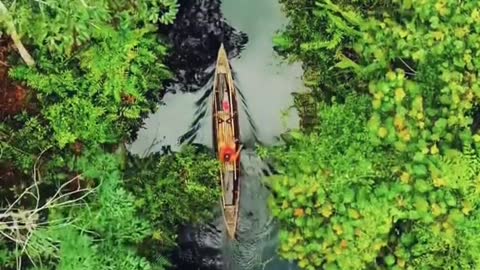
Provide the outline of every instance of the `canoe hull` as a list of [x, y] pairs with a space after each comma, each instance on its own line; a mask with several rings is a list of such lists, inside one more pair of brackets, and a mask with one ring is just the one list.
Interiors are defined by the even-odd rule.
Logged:
[[[219, 160], [221, 160], [219, 149], [221, 144], [230, 143], [234, 147], [235, 151], [239, 151], [240, 147], [240, 135], [237, 98], [232, 75], [227, 55], [222, 44], [219, 50], [216, 69], [215, 73], [214, 84], [212, 119], [213, 123], [213, 143], [215, 151]], [[231, 239], [235, 238], [239, 215], [240, 180], [240, 154], [233, 162], [222, 163], [220, 173], [220, 179], [222, 190], [222, 208], [228, 235]]]

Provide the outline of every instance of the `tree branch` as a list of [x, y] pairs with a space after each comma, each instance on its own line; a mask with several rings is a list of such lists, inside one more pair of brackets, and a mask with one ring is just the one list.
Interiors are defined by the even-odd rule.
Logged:
[[35, 65], [35, 61], [26, 49], [21, 41], [19, 36], [16, 30], [14, 25], [13, 20], [9, 15], [8, 9], [6, 7], [2, 1], [0, 0], [0, 16], [4, 17], [6, 18], [5, 23], [6, 21], [7, 30], [10, 35], [11, 38], [21, 57], [27, 65], [31, 67]]
[[[27, 248], [30, 244], [30, 239], [38, 227], [43, 225], [58, 226], [56, 223], [63, 224], [69, 224], [66, 219], [56, 220], [52, 220], [41, 222], [39, 217], [41, 212], [48, 209], [75, 205], [92, 193], [96, 191], [97, 187], [91, 189], [87, 188], [81, 188], [71, 191], [66, 190], [69, 185], [82, 177], [80, 174], [61, 185], [52, 197], [48, 199], [41, 206], [40, 202], [39, 185], [41, 182], [41, 176], [39, 172], [37, 159], [34, 168], [34, 183], [23, 191], [14, 202], [5, 209], [0, 209], [0, 238], [4, 238], [9, 240], [15, 244], [17, 251], [17, 269], [22, 269], [22, 264], [21, 257], [23, 254], [27, 255], [34, 265], [35, 264], [28, 252]], [[34, 209], [23, 209], [18, 205], [23, 197], [28, 196], [33, 197], [36, 201]], [[80, 197], [71, 199], [70, 196], [80, 194]]]

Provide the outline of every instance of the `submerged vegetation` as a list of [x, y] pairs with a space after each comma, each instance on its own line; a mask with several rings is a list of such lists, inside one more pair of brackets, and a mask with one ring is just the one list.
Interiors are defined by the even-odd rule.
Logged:
[[480, 179], [478, 103], [480, 96], [478, 74], [480, 3], [476, 1], [443, 1], [429, 0], [417, 1], [401, 0], [387, 1], [299, 0], [280, 0], [291, 23], [274, 40], [276, 51], [289, 59], [303, 61], [305, 81], [317, 103], [316, 124], [310, 131], [293, 131], [286, 145], [267, 150], [264, 155], [274, 161], [280, 174], [267, 180], [274, 193], [269, 203], [282, 228], [280, 253], [284, 258], [297, 261], [303, 269], [478, 269], [480, 265], [480, 241], [476, 233], [480, 227]]
[[1, 0], [0, 5], [0, 103], [0, 201], [0, 269], [123, 269], [162, 269], [169, 264], [166, 258], [174, 246], [177, 225], [190, 222], [201, 222], [210, 217], [208, 210], [217, 200], [216, 174], [217, 166], [208, 153], [188, 147], [178, 153], [146, 158], [131, 157], [125, 153], [124, 144], [131, 141], [141, 124], [141, 118], [154, 108], [165, 81], [171, 77], [171, 73], [165, 65], [164, 60], [168, 53], [168, 46], [158, 31], [158, 26], [172, 23], [178, 9], [177, 0], [131, 1], [90, 0], [74, 1], [19, 1]]

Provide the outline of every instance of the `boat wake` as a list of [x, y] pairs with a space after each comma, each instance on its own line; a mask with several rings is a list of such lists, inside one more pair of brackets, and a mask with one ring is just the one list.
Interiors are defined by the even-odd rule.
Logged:
[[[204, 93], [195, 103], [196, 108], [195, 117], [190, 125], [188, 130], [178, 138], [178, 144], [190, 144], [194, 143], [199, 131], [202, 127], [207, 116], [207, 125], [211, 125], [208, 120], [212, 112], [211, 107], [213, 88], [214, 64], [205, 71], [209, 76], [209, 78], [203, 86], [199, 88], [199, 91]], [[249, 111], [247, 101], [241, 90], [239, 81], [240, 81], [234, 70], [232, 70], [232, 74], [235, 85], [235, 91], [239, 94], [241, 106], [239, 112], [242, 123], [245, 123], [244, 118], [249, 126], [242, 125], [240, 137], [242, 138], [241, 140], [245, 147], [253, 148], [255, 144], [259, 145], [263, 145], [263, 144], [257, 135], [257, 126], [252, 116]]]
[[180, 233], [179, 244], [180, 248], [177, 257], [182, 259], [176, 269], [222, 270], [290, 270], [297, 269], [294, 264], [287, 264], [279, 259], [276, 253], [278, 228], [272, 218], [265, 202], [270, 194], [268, 190], [262, 183], [262, 179], [272, 174], [270, 166], [260, 159], [252, 149], [246, 149], [242, 151], [241, 170], [242, 175], [240, 180], [241, 186], [239, 222], [237, 229], [236, 240], [229, 240], [220, 209], [217, 209], [219, 217], [210, 223], [197, 227], [189, 226]]
[[[162, 107], [146, 121], [145, 133], [137, 141], [137, 152], [161, 152], [167, 153], [177, 146], [175, 140], [181, 144], [201, 144], [210, 149], [212, 123], [211, 118], [212, 108], [213, 82], [216, 56], [221, 43], [223, 43], [230, 59], [238, 57], [248, 42], [248, 36], [244, 33], [236, 30], [226, 22], [220, 9], [220, 0], [179, 0], [180, 8], [175, 24], [160, 31], [172, 45], [171, 55], [166, 64], [171, 68], [175, 75], [164, 93], [167, 105]], [[261, 116], [265, 116], [263, 111], [247, 105], [256, 101], [265, 100], [265, 92], [259, 92], [261, 98], [253, 100], [257, 95], [248, 96], [248, 89], [256, 89], [249, 84], [253, 77], [262, 75], [256, 70], [245, 78], [236, 73], [234, 66], [232, 71], [239, 102], [240, 136], [243, 146], [241, 164], [242, 169], [239, 222], [237, 229], [237, 240], [233, 241], [228, 239], [220, 207], [213, 210], [218, 218], [206, 224], [199, 226], [186, 225], [178, 233], [178, 247], [172, 261], [178, 269], [213, 270], [278, 270], [295, 269], [284, 262], [280, 262], [276, 253], [278, 230], [271, 218], [266, 203], [269, 193], [260, 181], [265, 177], [272, 173], [271, 168], [256, 156], [253, 150], [257, 144], [264, 145], [259, 139], [259, 134], [273, 127], [268, 119], [262, 121]], [[256, 121], [266, 126], [257, 129]], [[177, 96], [165, 94], [169, 92], [182, 94]], [[278, 100], [278, 95], [274, 92], [274, 100]], [[152, 137], [155, 138], [149, 147], [148, 144]], [[156, 134], [160, 128], [163, 134]], [[286, 80], [279, 80], [281, 85]], [[238, 66], [239, 74], [242, 67]]]

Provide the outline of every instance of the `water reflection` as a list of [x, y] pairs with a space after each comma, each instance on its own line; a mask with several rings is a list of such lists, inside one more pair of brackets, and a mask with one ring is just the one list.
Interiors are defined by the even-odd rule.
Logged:
[[[277, 136], [289, 128], [294, 128], [298, 126], [298, 116], [292, 112], [290, 116], [282, 121], [282, 111], [288, 108], [292, 103], [292, 92], [299, 91], [302, 84], [301, 77], [302, 71], [300, 65], [284, 65], [273, 50], [272, 39], [276, 31], [282, 28], [286, 21], [276, 0], [224, 0], [222, 10], [229, 23], [238, 30], [247, 33], [249, 42], [238, 58], [232, 59], [231, 63], [236, 70], [237, 80], [248, 103], [249, 112], [258, 126], [257, 135], [260, 140], [267, 144], [273, 144], [277, 142]], [[248, 151], [242, 151], [242, 162], [243, 172], [245, 176], [242, 182], [241, 206], [238, 242], [230, 242], [223, 258], [233, 258], [226, 269], [234, 270], [279, 270], [296, 269], [295, 265], [280, 260], [276, 253], [278, 228], [274, 224], [267, 207], [268, 190], [261, 184], [261, 180], [265, 177], [265, 173], [270, 174], [269, 167], [256, 157], [255, 153]], [[245, 126], [245, 116], [241, 120], [241, 127]]]
[[[184, 136], [180, 142], [185, 141], [211, 145], [211, 124], [209, 120], [209, 97], [204, 95], [212, 88], [209, 82], [211, 78], [219, 42], [225, 42], [229, 55], [235, 75], [235, 81], [247, 104], [240, 113], [241, 137], [248, 142], [257, 139], [267, 144], [275, 143], [277, 136], [288, 128], [296, 127], [299, 119], [294, 112], [285, 122], [281, 117], [282, 113], [292, 103], [291, 92], [300, 90], [301, 82], [301, 65], [282, 65], [272, 48], [272, 38], [276, 30], [280, 29], [285, 21], [276, 0], [225, 0], [221, 8], [228, 22], [221, 19], [218, 1], [184, 1], [189, 3], [183, 7], [178, 21], [169, 31], [168, 35], [175, 48], [169, 63], [176, 71], [176, 80], [172, 82], [168, 93], [163, 97], [166, 105], [162, 106], [145, 120], [145, 126], [138, 133], [138, 139], [128, 148], [133, 154], [141, 154], [153, 144], [152, 151], [159, 151], [162, 145], [171, 145], [173, 151], [179, 148], [179, 137]], [[199, 42], [199, 37], [205, 37], [207, 41]], [[247, 39], [244, 33], [248, 35], [248, 43], [241, 52]], [[259, 128], [254, 132], [254, 121]], [[213, 22], [214, 19], [219, 19], [220, 23]]]
[[[289, 128], [298, 127], [298, 118], [293, 112], [286, 120], [281, 118], [282, 112], [292, 104], [292, 92], [299, 91], [302, 85], [301, 78], [302, 71], [300, 65], [283, 65], [272, 49], [272, 38], [276, 30], [281, 29], [286, 20], [282, 14], [277, 0], [223, 0], [222, 11], [228, 23], [223, 21], [217, 0], [186, 1], [191, 10], [184, 8], [179, 21], [168, 36], [177, 48], [178, 58], [170, 61], [177, 67], [177, 80], [172, 83], [171, 89], [175, 89], [177, 94], [167, 93], [163, 100], [166, 105], [162, 106], [145, 120], [145, 127], [139, 131], [138, 138], [128, 149], [133, 153], [141, 154], [147, 151], [161, 151], [163, 145], [171, 145], [174, 151], [179, 149], [179, 140], [212, 146], [212, 139], [209, 92], [211, 88], [211, 76], [218, 47], [220, 41], [227, 42], [226, 49], [230, 51], [231, 62], [235, 75], [235, 81], [242, 95], [243, 110], [239, 110], [242, 142], [259, 140], [266, 144], [273, 144], [277, 142], [277, 136]], [[269, 170], [267, 166], [255, 156], [254, 151], [242, 151], [242, 164], [244, 177], [242, 178], [241, 207], [238, 242], [227, 241], [225, 237], [219, 237], [223, 232], [221, 219], [199, 230], [191, 228], [181, 235], [180, 243], [183, 248], [179, 256], [197, 266], [184, 269], [217, 269], [221, 267], [229, 270], [270, 269], [281, 270], [294, 269], [294, 265], [281, 261], [276, 254], [275, 249], [277, 245], [277, 229], [272, 222], [266, 203], [269, 193], [261, 184], [261, 180]], [[224, 253], [223, 262], [218, 261], [219, 249]], [[246, 38], [243, 32], [248, 35], [248, 42], [242, 52]], [[191, 20], [200, 20], [198, 23]]]
[[[239, 57], [230, 61], [237, 73], [237, 81], [249, 105], [249, 111], [259, 128], [257, 135], [261, 141], [267, 144], [276, 143], [276, 137], [288, 128], [297, 127], [299, 118], [292, 112], [291, 116], [283, 122], [281, 118], [282, 111], [292, 104], [291, 93], [299, 90], [302, 85], [301, 78], [302, 71], [300, 64], [292, 65], [283, 64], [273, 50], [272, 38], [277, 30], [281, 29], [286, 20], [281, 11], [277, 0], [224, 0], [222, 10], [229, 23], [238, 30], [248, 34], [249, 42]], [[241, 126], [246, 124], [243, 116]]]

